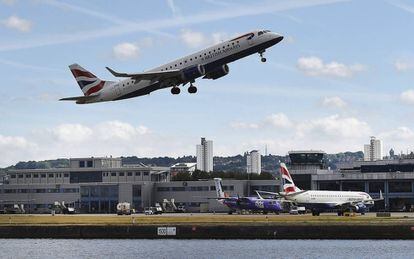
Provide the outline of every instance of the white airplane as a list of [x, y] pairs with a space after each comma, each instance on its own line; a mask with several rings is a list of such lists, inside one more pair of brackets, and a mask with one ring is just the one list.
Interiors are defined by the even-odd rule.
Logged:
[[214, 80], [229, 74], [229, 68], [227, 64], [255, 53], [259, 53], [262, 62], [266, 62], [266, 58], [262, 56], [266, 49], [280, 42], [284, 37], [280, 35], [266, 30], [259, 30], [250, 32], [230, 40], [217, 44], [205, 49], [142, 73], [119, 73], [107, 67], [108, 71], [115, 77], [122, 77], [127, 79], [117, 82], [101, 80], [93, 74], [77, 64], [71, 64], [69, 67], [85, 96], [70, 97], [59, 99], [63, 101], [76, 101], [77, 104], [85, 104], [90, 103], [121, 100], [149, 94], [154, 91], [165, 88], [172, 87], [171, 94], [179, 94], [180, 90], [179, 85], [184, 85], [190, 83], [188, 90], [189, 93], [196, 93], [197, 89], [193, 84], [197, 78], [201, 77]]
[[320, 212], [336, 210], [339, 216], [342, 216], [345, 211], [349, 211], [364, 214], [367, 210], [369, 208], [373, 206], [375, 201], [383, 200], [382, 192], [380, 191], [380, 199], [372, 199], [370, 195], [364, 192], [346, 191], [307, 190], [301, 190], [295, 185], [291, 176], [285, 164], [280, 162], [280, 171], [282, 178], [284, 192], [278, 193], [259, 191], [259, 192], [282, 196], [288, 201], [290, 201], [300, 206], [304, 206], [308, 209], [312, 210], [312, 215], [319, 216]]

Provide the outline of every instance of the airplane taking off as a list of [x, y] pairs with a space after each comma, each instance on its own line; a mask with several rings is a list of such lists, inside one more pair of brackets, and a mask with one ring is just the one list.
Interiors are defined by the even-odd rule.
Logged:
[[382, 192], [380, 191], [380, 199], [372, 199], [370, 195], [364, 192], [346, 191], [307, 190], [301, 190], [295, 185], [291, 176], [285, 164], [280, 162], [280, 170], [284, 192], [282, 193], [278, 193], [259, 191], [258, 192], [276, 195], [277, 196], [281, 196], [286, 200], [295, 203], [299, 206], [303, 206], [307, 209], [312, 210], [312, 216], [319, 216], [320, 212], [336, 210], [339, 216], [342, 216], [345, 211], [355, 212], [363, 214], [367, 211], [367, 209], [373, 206], [375, 201], [383, 200]]
[[275, 199], [263, 199], [258, 192], [258, 197], [226, 197], [222, 187], [221, 178], [214, 178], [217, 195], [218, 202], [230, 208], [229, 215], [236, 211], [246, 210], [251, 211], [259, 212], [263, 212], [263, 214], [268, 214], [266, 213], [270, 212], [278, 213], [284, 210], [279, 200]]
[[76, 63], [69, 66], [72, 73], [85, 96], [70, 97], [59, 99], [62, 101], [76, 101], [77, 104], [86, 104], [90, 103], [121, 100], [149, 94], [154, 91], [165, 88], [171, 87], [171, 93], [175, 95], [180, 93], [180, 88], [177, 86], [189, 84], [188, 92], [192, 94], [197, 92], [197, 88], [193, 84], [197, 78], [210, 79], [214, 80], [229, 74], [229, 68], [227, 64], [255, 53], [259, 53], [262, 62], [266, 62], [266, 58], [263, 55], [266, 49], [280, 42], [284, 37], [280, 35], [266, 30], [259, 30], [250, 32], [230, 40], [217, 44], [205, 49], [142, 73], [119, 73], [106, 66], [106, 68], [114, 77], [128, 78], [118, 82], [102, 80]]

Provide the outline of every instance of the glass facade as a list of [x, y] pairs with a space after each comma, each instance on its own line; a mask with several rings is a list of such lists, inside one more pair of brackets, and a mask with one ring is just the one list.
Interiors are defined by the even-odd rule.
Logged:
[[118, 185], [97, 185], [95, 186], [81, 186], [80, 191], [81, 195], [80, 206], [80, 212], [99, 213], [116, 213], [116, 206], [118, 202]]

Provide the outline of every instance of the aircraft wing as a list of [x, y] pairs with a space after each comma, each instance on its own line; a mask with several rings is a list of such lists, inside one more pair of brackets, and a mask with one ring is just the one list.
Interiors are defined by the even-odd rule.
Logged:
[[270, 192], [266, 191], [254, 190], [257, 192], [267, 194], [274, 195], [278, 197], [290, 197], [307, 192], [307, 190], [302, 190], [297, 192], [291, 193], [287, 193], [289, 194], [278, 192], [279, 193], [275, 192]]
[[108, 67], [105, 68], [114, 76], [117, 77], [123, 77], [132, 78], [136, 80], [151, 80], [155, 79], [160, 80], [166, 79], [168, 78], [181, 77], [181, 71], [176, 69], [175, 70], [159, 71], [153, 72], [133, 73], [119, 73]]

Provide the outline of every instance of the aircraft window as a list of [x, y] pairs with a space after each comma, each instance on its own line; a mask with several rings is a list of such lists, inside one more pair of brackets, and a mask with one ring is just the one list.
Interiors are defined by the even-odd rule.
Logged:
[[180, 62], [180, 65], [182, 65], [182, 62]]
[[224, 49], [225, 47], [226, 46], [221, 47]]
[[259, 31], [258, 34], [259, 36], [263, 34], [264, 32], [263, 31]]
[[229, 47], [231, 45], [229, 44], [226, 46]]
[[211, 54], [211, 51], [209, 51], [209, 54]]
[[220, 47], [217, 49], [220, 50]]
[[172, 67], [173, 66], [170, 66], [170, 70]]
[[239, 43], [239, 41], [236, 42]]
[[197, 59], [197, 56], [195, 56], [195, 59]]
[[187, 60], [185, 60], [185, 63], [187, 63]]
[[214, 52], [216, 52], [215, 48], [213, 51]]
[[177, 64], [175, 64], [175, 67], [177, 67]]
[[190, 61], [192, 61], [192, 58], [190, 58]]
[[206, 53], [203, 54], [206, 55]]
[[199, 55], [200, 59], [202, 56], [203, 55]]

